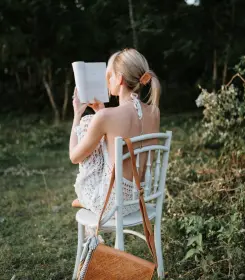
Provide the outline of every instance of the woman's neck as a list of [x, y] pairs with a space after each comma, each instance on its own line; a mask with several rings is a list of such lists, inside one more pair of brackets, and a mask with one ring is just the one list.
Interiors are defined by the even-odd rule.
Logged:
[[119, 106], [120, 106], [127, 102], [132, 100], [131, 96], [130, 96], [132, 92], [124, 88], [125, 89], [121, 89], [119, 93]]

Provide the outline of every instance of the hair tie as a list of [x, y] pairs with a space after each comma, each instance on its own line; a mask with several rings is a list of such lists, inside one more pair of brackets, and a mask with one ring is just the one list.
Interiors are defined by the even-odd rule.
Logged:
[[152, 76], [149, 72], [145, 72], [141, 77], [139, 81], [141, 85], [142, 84], [145, 85], [151, 80]]

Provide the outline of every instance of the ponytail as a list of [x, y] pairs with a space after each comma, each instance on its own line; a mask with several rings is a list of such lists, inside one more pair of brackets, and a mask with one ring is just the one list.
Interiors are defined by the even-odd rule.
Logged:
[[147, 103], [157, 107], [159, 106], [159, 102], [161, 90], [161, 86], [157, 76], [156, 75], [151, 69], [150, 71], [146, 71], [151, 75], [150, 87], [149, 94], [150, 95], [149, 99]]

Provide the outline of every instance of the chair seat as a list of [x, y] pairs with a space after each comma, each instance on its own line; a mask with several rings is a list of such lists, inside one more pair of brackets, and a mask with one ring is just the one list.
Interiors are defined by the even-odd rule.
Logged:
[[[96, 227], [98, 222], [98, 218], [94, 213], [87, 209], [83, 208], [77, 212], [76, 217], [77, 222], [83, 225], [92, 227]], [[140, 224], [142, 224], [142, 216], [140, 210], [137, 211], [132, 213], [128, 215], [123, 217], [123, 227], [127, 227], [134, 226]], [[147, 213], [150, 220], [156, 217], [156, 208], [151, 204], [146, 204]], [[103, 225], [101, 229], [108, 230], [108, 229], [112, 230], [115, 229], [115, 219], [111, 219]]]

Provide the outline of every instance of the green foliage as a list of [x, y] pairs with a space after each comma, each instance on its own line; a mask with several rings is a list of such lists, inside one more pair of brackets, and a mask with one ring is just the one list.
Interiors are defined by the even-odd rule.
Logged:
[[[212, 280], [221, 279], [244, 279], [244, 269], [241, 263], [245, 255], [244, 237], [245, 181], [244, 146], [245, 132], [244, 128], [245, 112], [245, 88], [233, 83], [230, 87], [223, 86], [219, 92], [209, 92], [204, 88], [196, 101], [197, 105], [204, 107], [202, 120], [185, 127], [186, 138], [183, 138], [183, 132], [176, 135], [182, 140], [185, 139], [183, 146], [178, 148], [172, 155], [170, 162], [168, 174], [168, 202], [166, 209], [168, 214], [165, 218], [165, 235], [167, 248], [171, 247], [175, 254], [169, 256], [170, 267], [176, 262], [175, 270], [179, 272], [178, 277], [182, 279], [208, 279]], [[236, 68], [241, 75], [243, 67], [243, 58]], [[171, 238], [167, 236], [170, 232]]]
[[210, 143], [219, 143], [223, 145], [226, 152], [236, 151], [238, 153], [244, 153], [245, 127], [244, 129], [245, 119], [245, 92], [244, 87], [242, 91], [238, 88], [232, 85], [228, 87], [222, 86], [221, 90], [217, 93], [210, 93], [206, 90], [204, 88], [196, 101], [198, 107], [203, 106], [205, 111], [203, 111], [204, 117], [202, 127], [203, 132], [202, 135], [202, 141]]
[[[245, 66], [244, 61], [244, 57], [242, 57], [239, 63], [235, 67], [237, 74], [233, 76], [227, 87], [223, 85], [217, 93], [213, 92], [209, 93], [206, 89], [201, 88], [201, 93], [196, 101], [197, 107], [204, 107], [201, 131], [200, 142], [210, 145], [219, 144], [222, 148], [223, 159], [226, 159], [231, 156], [234, 158], [244, 160], [243, 157], [245, 153], [244, 141], [245, 139], [245, 90], [243, 77], [241, 76], [244, 72]], [[231, 84], [237, 76], [243, 83], [242, 88], [237, 84]]]
[[203, 121], [189, 117], [172, 122], [166, 122], [167, 128], [172, 127], [173, 133], [173, 143], [167, 178], [167, 203], [165, 207], [165, 214], [163, 223], [166, 265], [172, 279], [214, 280], [219, 279], [243, 279], [244, 271], [242, 260], [245, 255], [244, 237], [245, 178], [245, 168], [235, 162], [224, 160], [227, 156], [224, 154], [220, 156], [222, 150], [210, 149], [203, 142], [203, 135], [206, 130], [202, 127]]

